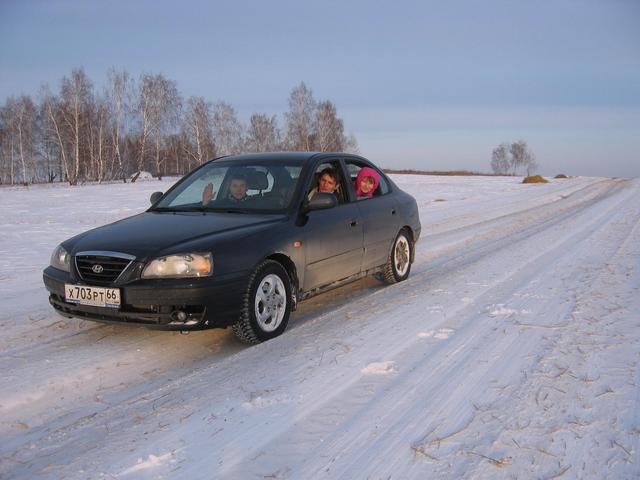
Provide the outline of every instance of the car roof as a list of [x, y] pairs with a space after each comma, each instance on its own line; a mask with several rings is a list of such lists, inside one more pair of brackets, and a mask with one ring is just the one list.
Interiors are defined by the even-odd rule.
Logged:
[[274, 162], [293, 163], [303, 165], [312, 159], [321, 158], [325, 156], [329, 157], [342, 156], [340, 157], [352, 156], [344, 153], [326, 152], [314, 152], [287, 151], [283, 152], [275, 152], [251, 153], [218, 157], [210, 162], [233, 162], [246, 162], [248, 161], [258, 163], [270, 163]]

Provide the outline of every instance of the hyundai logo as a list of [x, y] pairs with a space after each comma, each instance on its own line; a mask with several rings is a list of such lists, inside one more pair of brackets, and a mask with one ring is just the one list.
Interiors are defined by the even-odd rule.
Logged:
[[104, 269], [102, 265], [98, 264], [97, 264], [92, 267], [92, 271], [97, 274], [98, 274], [102, 273]]

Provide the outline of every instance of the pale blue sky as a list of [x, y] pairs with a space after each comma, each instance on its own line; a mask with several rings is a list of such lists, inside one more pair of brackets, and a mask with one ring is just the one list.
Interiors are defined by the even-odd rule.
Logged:
[[35, 95], [43, 82], [57, 90], [62, 77], [81, 65], [99, 87], [109, 67], [124, 68], [136, 77], [142, 72], [159, 72], [177, 81], [181, 94], [230, 101], [244, 121], [252, 112], [284, 113], [290, 89], [304, 80], [318, 98], [335, 102], [348, 130], [358, 137], [361, 153], [385, 167], [488, 170], [491, 148], [504, 141], [528, 140], [544, 172], [610, 176], [640, 176], [640, 0], [436, 1], [215, 1], [0, 1], [0, 100], [23, 93]]

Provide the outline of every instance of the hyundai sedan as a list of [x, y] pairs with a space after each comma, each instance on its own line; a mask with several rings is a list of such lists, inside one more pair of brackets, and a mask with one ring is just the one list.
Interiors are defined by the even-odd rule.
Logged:
[[[332, 153], [289, 152], [238, 155], [217, 158], [193, 170], [165, 193], [157, 192], [151, 196], [151, 207], [143, 213], [80, 234], [61, 243], [52, 254], [50, 265], [42, 273], [52, 307], [63, 316], [113, 323], [143, 325], [158, 329], [187, 331], [231, 326], [237, 338], [247, 343], [259, 343], [282, 334], [299, 301], [371, 274], [388, 283], [402, 282], [409, 276], [421, 228], [416, 201], [369, 161], [357, 155]], [[364, 168], [373, 179], [361, 189], [355, 184]]]

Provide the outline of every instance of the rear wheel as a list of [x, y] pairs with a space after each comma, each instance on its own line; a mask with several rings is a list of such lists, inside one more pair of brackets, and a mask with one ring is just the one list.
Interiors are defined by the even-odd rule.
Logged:
[[393, 284], [404, 280], [409, 276], [411, 265], [412, 239], [410, 235], [406, 229], [402, 229], [398, 234], [394, 241], [393, 246], [386, 264], [382, 273], [382, 278], [386, 283]]
[[281, 334], [286, 329], [291, 309], [291, 286], [289, 277], [285, 269], [278, 262], [271, 260], [264, 260], [256, 269], [250, 278], [243, 302], [240, 318], [232, 327], [237, 338], [245, 343], [254, 344], [268, 340]]

